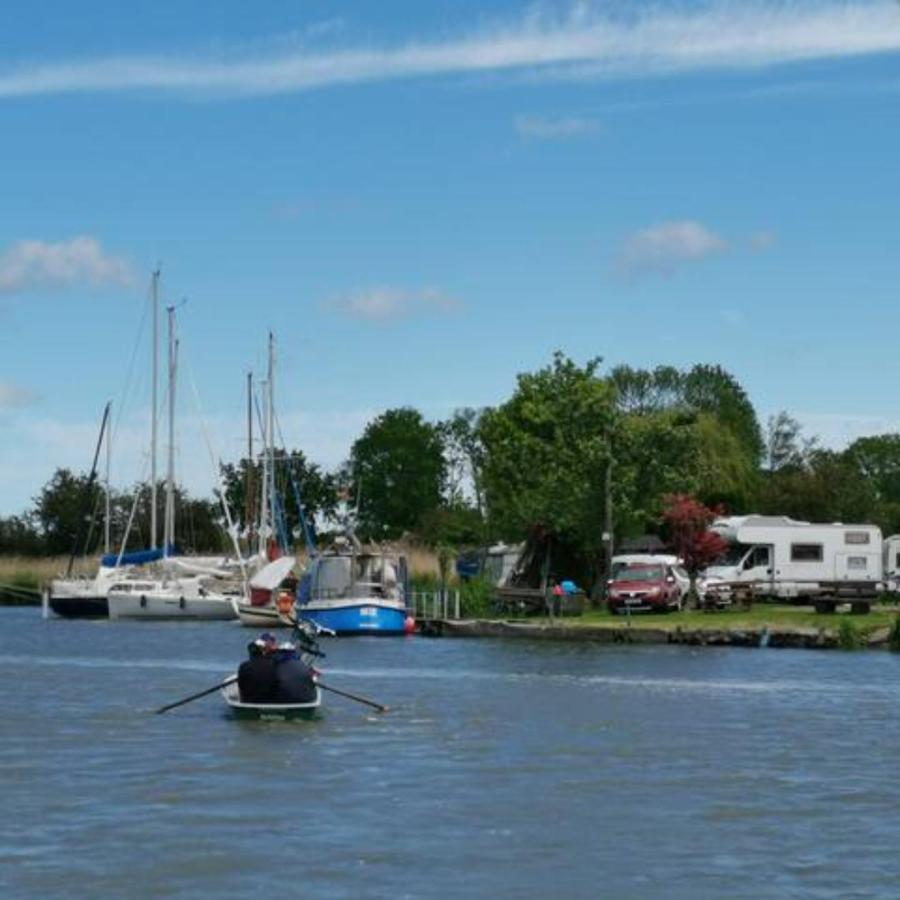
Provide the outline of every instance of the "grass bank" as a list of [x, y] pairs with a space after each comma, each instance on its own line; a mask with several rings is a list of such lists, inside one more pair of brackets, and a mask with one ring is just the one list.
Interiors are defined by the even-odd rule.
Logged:
[[691, 610], [678, 613], [635, 613], [629, 617], [611, 614], [605, 610], [588, 611], [581, 616], [558, 620], [573, 627], [596, 626], [673, 630], [677, 629], [748, 630], [795, 628], [824, 629], [837, 632], [842, 623], [849, 620], [861, 633], [866, 634], [878, 629], [892, 626], [898, 613], [898, 606], [876, 605], [867, 615], [851, 615], [845, 612], [817, 613], [810, 607], [773, 604], [757, 604], [747, 609], [732, 609], [714, 612], [706, 612]]

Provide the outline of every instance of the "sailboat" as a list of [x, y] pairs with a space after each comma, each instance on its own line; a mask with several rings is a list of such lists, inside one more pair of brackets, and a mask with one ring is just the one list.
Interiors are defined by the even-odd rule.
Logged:
[[[175, 574], [176, 566], [169, 560], [175, 541], [174, 444], [175, 397], [178, 345], [175, 330], [175, 307], [168, 307], [168, 460], [166, 486], [164, 534], [160, 574], [146, 578], [129, 577], [111, 584], [107, 596], [110, 619], [231, 619], [236, 617], [232, 602], [239, 589], [229, 592], [217, 589], [215, 580], [204, 574]], [[155, 514], [152, 525], [155, 543]], [[152, 489], [155, 495], [155, 480]]]
[[[295, 621], [292, 614], [297, 580], [293, 573], [296, 561], [289, 548], [280, 546], [276, 538], [278, 516], [275, 471], [274, 433], [275, 429], [274, 396], [275, 337], [270, 332], [268, 347], [268, 372], [264, 385], [264, 416], [260, 414], [263, 443], [261, 491], [259, 509], [259, 519], [255, 532], [250, 534], [250, 541], [257, 540], [257, 559], [270, 561], [250, 578], [247, 594], [234, 602], [235, 612], [243, 626], [268, 628], [289, 626]], [[248, 477], [253, 472], [252, 378], [248, 378]], [[248, 491], [247, 522], [251, 520], [253, 513]], [[283, 534], [281, 543], [287, 543]], [[279, 556], [283, 552], [288, 555]]]
[[153, 385], [151, 427], [152, 549], [129, 552], [110, 553], [110, 465], [111, 443], [109, 421], [111, 404], [106, 403], [91, 471], [85, 491], [85, 502], [89, 502], [92, 489], [96, 479], [99, 454], [105, 439], [106, 451], [106, 472], [105, 495], [106, 503], [104, 553], [96, 575], [91, 578], [72, 576], [72, 568], [83, 538], [83, 524], [87, 517], [87, 508], [83, 509], [79, 527], [65, 576], [51, 581], [48, 593], [49, 606], [57, 615], [67, 618], [105, 618], [109, 614], [108, 594], [111, 587], [121, 583], [136, 573], [136, 568], [164, 558], [164, 550], [156, 547], [156, 407], [158, 324], [158, 289], [160, 273], [158, 269], [152, 273], [151, 290], [153, 318]]

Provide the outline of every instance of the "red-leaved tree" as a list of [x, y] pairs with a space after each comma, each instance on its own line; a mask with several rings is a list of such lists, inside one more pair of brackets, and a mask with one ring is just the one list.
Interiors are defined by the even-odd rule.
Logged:
[[727, 542], [709, 528], [713, 521], [722, 514], [722, 510], [710, 508], [688, 495], [668, 495], [663, 498], [663, 523], [671, 548], [683, 561], [684, 565], [691, 577], [691, 591], [696, 597], [696, 575], [711, 564], [727, 550]]

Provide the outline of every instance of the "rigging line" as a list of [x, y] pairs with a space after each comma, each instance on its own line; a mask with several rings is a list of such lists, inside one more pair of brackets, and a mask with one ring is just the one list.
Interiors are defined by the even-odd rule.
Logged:
[[[283, 506], [275, 491], [275, 496], [270, 499], [274, 510], [273, 520], [270, 526], [277, 542], [280, 538], [281, 547], [286, 553], [289, 548], [287, 529]], [[261, 433], [265, 435], [267, 431], [263, 423], [263, 415], [259, 398], [254, 391], [254, 400]], [[273, 467], [273, 483], [274, 481], [276, 459], [274, 453], [274, 435], [267, 435], [265, 441], [273, 447], [272, 463]], [[277, 419], [277, 415], [273, 411], [273, 418]]]
[[139, 501], [142, 493], [140, 485], [144, 482], [150, 464], [149, 453], [144, 456], [144, 464], [140, 479], [134, 493], [134, 497], [119, 552], [116, 561], [115, 568], [119, 568], [123, 557], [126, 551], [127, 544]]
[[212, 466], [215, 476], [222, 508], [226, 519], [228, 535], [231, 539], [238, 563], [240, 567], [245, 595], [248, 588], [245, 564], [237, 541], [236, 530], [231, 514], [221, 473], [221, 460], [217, 460], [212, 445], [202, 408], [191, 365], [183, 342], [181, 348], [182, 352], [181, 357], [187, 368], [190, 383], [199, 419]]
[[[276, 543], [280, 537], [282, 549], [287, 553], [288, 543], [286, 532], [286, 527], [283, 522], [283, 515], [280, 514], [277, 492], [269, 499], [273, 509], [272, 520], [268, 527], [271, 530], [264, 535], [268, 541], [269, 536], [275, 537]], [[265, 444], [267, 448], [271, 443], [273, 449], [272, 460], [272, 482], [274, 483], [275, 474], [274, 435], [269, 435], [264, 423], [262, 410], [258, 395], [254, 394], [254, 399], [260, 430], [265, 437]], [[268, 454], [268, 449], [264, 449], [263, 453]]]
[[294, 467], [297, 457], [288, 453], [277, 412], [274, 416], [276, 428], [281, 442], [285, 449], [285, 459], [288, 465], [288, 470], [297, 505], [307, 551], [311, 557], [315, 554], [315, 544], [305, 515], [299, 486]]
[[131, 389], [131, 384], [134, 374], [138, 351], [143, 339], [144, 331], [149, 315], [150, 306], [145, 302], [143, 314], [140, 321], [125, 379], [119, 394], [117, 404], [114, 408], [113, 422], [109, 437], [110, 445], [114, 446], [124, 416], [125, 402]]

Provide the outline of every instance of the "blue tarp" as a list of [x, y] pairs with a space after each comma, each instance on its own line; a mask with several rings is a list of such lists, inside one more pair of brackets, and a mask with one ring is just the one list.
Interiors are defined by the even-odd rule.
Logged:
[[161, 547], [155, 550], [147, 549], [123, 554], [120, 562], [118, 554], [110, 554], [104, 555], [101, 559], [101, 565], [105, 567], [114, 567], [118, 564], [123, 566], [128, 565], [141, 565], [156, 561], [161, 559], [165, 556], [172, 556], [179, 555], [177, 548], [169, 545], [167, 554]]

